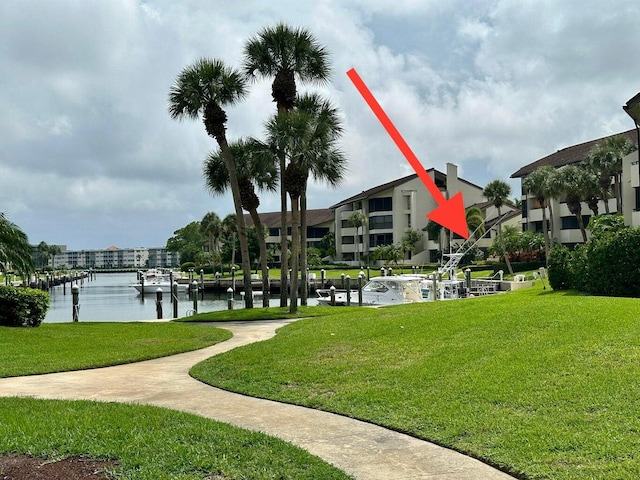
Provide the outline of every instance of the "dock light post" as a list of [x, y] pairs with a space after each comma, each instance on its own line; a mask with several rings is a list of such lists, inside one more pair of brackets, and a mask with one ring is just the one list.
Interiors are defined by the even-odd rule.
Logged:
[[325, 269], [321, 269], [321, 288], [325, 288], [326, 273]]
[[244, 290], [240, 292], [241, 300], [241, 304], [246, 305], [244, 302], [245, 302], [245, 297], [246, 293]]
[[177, 296], [178, 292], [178, 284], [176, 280], [171, 283], [172, 287], [172, 293], [171, 295], [173, 307], [173, 318], [178, 318], [178, 300]]
[[367, 265], [367, 282], [370, 278], [370, 267], [371, 266]]
[[[634, 121], [637, 134], [637, 144], [640, 149], [640, 92], [629, 100], [627, 102], [622, 108]], [[638, 163], [639, 175], [640, 173], [640, 150], [638, 150]]]
[[341, 288], [344, 289], [345, 289], [345, 274], [343, 273], [341, 273]]
[[332, 285], [330, 288], [330, 302], [331, 306], [335, 306], [335, 286]]
[[359, 275], [358, 276], [358, 306], [362, 307], [362, 291], [363, 283], [365, 276], [363, 271], [361, 270]]
[[351, 278], [348, 274], [345, 278], [346, 282], [346, 305], [349, 306], [351, 305], [351, 300], [350, 281]]
[[201, 300], [204, 300], [204, 272], [202, 268], [200, 271], [200, 288]]
[[386, 276], [386, 269], [383, 267], [381, 267], [380, 270], [381, 276]]
[[198, 310], [198, 304], [197, 306], [198, 300], [198, 283], [195, 279], [192, 283], [193, 299], [193, 309], [197, 314]]
[[80, 289], [77, 284], [73, 284], [71, 289], [72, 295], [72, 305], [73, 303], [72, 316], [73, 322], [79, 322], [79, 311], [80, 307], [79, 302], [79, 293]]
[[471, 291], [471, 271], [468, 267], [465, 271], [465, 275], [467, 292], [467, 295], [468, 297]]
[[163, 312], [162, 303], [163, 293], [162, 288], [159, 287], [156, 291], [156, 307], [157, 319], [162, 319], [163, 317]]
[[215, 273], [216, 285], [218, 289], [220, 285], [220, 272], [216, 271]]
[[230, 286], [227, 290], [227, 294], [228, 310], [232, 310], [233, 308], [233, 297], [234, 291]]

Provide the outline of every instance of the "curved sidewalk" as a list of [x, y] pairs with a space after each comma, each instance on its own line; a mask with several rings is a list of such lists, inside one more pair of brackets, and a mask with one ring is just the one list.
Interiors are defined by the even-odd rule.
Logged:
[[366, 480], [414, 480], [418, 479], [461, 480], [506, 480], [512, 477], [478, 461], [448, 449], [368, 423], [333, 414], [232, 393], [203, 384], [187, 375], [191, 366], [209, 357], [249, 343], [271, 338], [276, 329], [291, 321], [277, 321], [217, 323], [213, 326], [229, 329], [234, 335], [230, 340], [204, 349], [137, 363], [97, 369], [32, 376], [0, 379], [0, 396], [30, 396], [38, 398], [95, 400], [150, 404], [184, 411], [252, 430], [261, 431], [299, 446], [359, 479]]

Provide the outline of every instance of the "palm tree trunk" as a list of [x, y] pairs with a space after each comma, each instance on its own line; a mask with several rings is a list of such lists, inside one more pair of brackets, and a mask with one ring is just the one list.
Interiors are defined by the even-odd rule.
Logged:
[[616, 193], [616, 199], [617, 213], [618, 215], [622, 215], [622, 205], [621, 186], [620, 177], [619, 175], [615, 175], [614, 180], [614, 186]]
[[552, 199], [550, 198], [548, 202], [549, 214], [550, 233], [549, 236], [549, 249], [553, 248], [554, 243], [555, 239], [554, 240], [555, 234], [554, 217], [551, 202], [552, 204]]
[[498, 227], [498, 234], [500, 247], [503, 254], [508, 271], [510, 275], [513, 275], [513, 271], [507, 254], [505, 250], [502, 234], [502, 225], [501, 210], [498, 206], [498, 214], [499, 218]]
[[251, 270], [246, 228], [241, 202], [239, 185], [232, 153], [226, 140], [224, 137], [215, 138], [218, 142], [229, 173], [229, 178], [236, 216], [236, 222], [242, 259], [243, 282], [245, 294], [245, 308], [253, 308], [253, 299], [251, 293], [251, 285], [250, 274]]
[[283, 151], [279, 155], [280, 194], [281, 196], [281, 220], [280, 243], [280, 257], [281, 263], [280, 286], [280, 307], [287, 307], [288, 264], [287, 253], [288, 248], [287, 223], [287, 193], [284, 186], [284, 175], [286, 164], [286, 162]]
[[236, 245], [236, 232], [233, 232], [232, 235], [232, 249], [231, 262], [231, 266], [235, 265]]
[[608, 216], [610, 214], [610, 210], [608, 202], [608, 197], [607, 192], [604, 188], [601, 193], [602, 198], [604, 203], [605, 208], [605, 212]]
[[543, 221], [543, 231], [545, 246], [545, 261], [548, 262], [549, 256], [549, 231], [547, 223], [546, 211], [546, 207], [543, 203], [542, 213]]
[[587, 236], [586, 231], [582, 217], [581, 212], [581, 211], [575, 214], [582, 236], [585, 244], [587, 241]]
[[262, 306], [265, 308], [269, 307], [269, 297], [268, 293], [269, 285], [268, 273], [266, 240], [263, 233], [264, 232], [264, 228], [257, 210], [254, 209], [249, 212], [256, 228], [258, 239], [260, 253], [262, 280], [262, 287], [263, 295]]
[[300, 261], [301, 283], [301, 305], [306, 306], [307, 304], [308, 291], [307, 258], [307, 224], [306, 213], [307, 209], [306, 194], [306, 188], [300, 198]]
[[299, 202], [299, 198], [293, 197], [291, 198], [292, 214], [292, 238], [291, 261], [291, 271], [290, 299], [289, 312], [292, 313], [297, 313], [298, 283], [298, 262], [300, 238]]

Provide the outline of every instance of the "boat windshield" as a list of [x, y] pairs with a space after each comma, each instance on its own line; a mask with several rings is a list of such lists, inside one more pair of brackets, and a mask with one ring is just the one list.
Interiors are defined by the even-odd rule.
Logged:
[[367, 291], [381, 293], [387, 292], [389, 290], [387, 286], [383, 283], [379, 281], [372, 280], [363, 287], [363, 291]]

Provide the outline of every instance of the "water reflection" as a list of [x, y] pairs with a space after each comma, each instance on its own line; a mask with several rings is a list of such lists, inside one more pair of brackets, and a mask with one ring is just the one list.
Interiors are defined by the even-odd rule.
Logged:
[[[79, 321], [124, 321], [147, 320], [156, 319], [156, 308], [155, 295], [147, 294], [143, 297], [130, 285], [136, 283], [136, 273], [117, 273], [113, 274], [99, 273], [93, 281], [84, 280], [80, 285], [80, 294], [79, 298], [80, 308]], [[72, 322], [72, 297], [69, 284], [65, 294], [62, 286], [57, 286], [50, 291], [50, 308], [44, 321], [51, 323]], [[204, 300], [198, 299], [198, 311], [203, 312], [227, 309], [226, 294], [205, 293]], [[188, 294], [178, 294], [178, 317], [186, 316], [193, 308], [193, 301]], [[171, 318], [173, 314], [173, 306], [168, 295], [164, 295], [163, 302], [163, 318]], [[240, 296], [236, 296], [234, 303], [234, 309], [243, 308], [244, 304]], [[270, 299], [270, 306], [279, 306], [279, 297]], [[256, 306], [261, 306], [263, 300], [257, 299], [253, 301]], [[310, 299], [309, 305], [316, 304], [315, 299]]]

